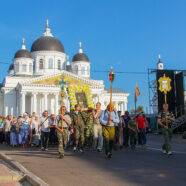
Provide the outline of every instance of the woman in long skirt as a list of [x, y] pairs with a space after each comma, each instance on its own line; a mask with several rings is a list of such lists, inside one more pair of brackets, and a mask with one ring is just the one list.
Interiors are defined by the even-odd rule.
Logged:
[[20, 144], [24, 147], [28, 145], [29, 141], [29, 135], [30, 127], [29, 116], [28, 118], [27, 113], [24, 113], [23, 118], [21, 118], [21, 124], [19, 128], [19, 144]]
[[35, 120], [32, 120], [31, 126], [32, 132], [32, 137], [33, 139], [32, 146], [39, 146], [40, 140], [40, 136], [38, 131], [39, 117], [37, 116], [35, 116]]
[[13, 121], [11, 122], [10, 135], [10, 145], [14, 147], [17, 146], [18, 142], [17, 141], [17, 121], [15, 117], [13, 117]]

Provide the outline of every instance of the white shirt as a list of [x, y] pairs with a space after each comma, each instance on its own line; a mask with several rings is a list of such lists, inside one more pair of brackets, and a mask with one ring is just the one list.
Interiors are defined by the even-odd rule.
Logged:
[[31, 124], [31, 129], [35, 129], [36, 135], [38, 133], [38, 129], [39, 121], [37, 121], [33, 120]]
[[40, 119], [39, 123], [41, 128], [41, 131], [44, 132], [50, 132], [49, 123], [49, 117], [43, 117], [43, 115]]
[[6, 119], [5, 122], [5, 132], [10, 132], [11, 124], [11, 120]]

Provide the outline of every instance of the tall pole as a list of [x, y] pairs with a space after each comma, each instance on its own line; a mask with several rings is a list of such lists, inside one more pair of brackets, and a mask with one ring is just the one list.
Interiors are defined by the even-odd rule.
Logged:
[[111, 108], [112, 102], [112, 83], [114, 80], [114, 73], [111, 67], [111, 70], [109, 74], [109, 79], [111, 82], [110, 95], [110, 114], [109, 121], [111, 121], [111, 115], [112, 109], [111, 111], [112, 106]]
[[62, 120], [63, 112], [63, 92], [61, 90], [61, 122], [62, 132], [63, 130], [63, 118]]
[[164, 95], [165, 99], [165, 113], [166, 125], [168, 128], [168, 124], [167, 113], [167, 93], [165, 91]]
[[136, 97], [135, 99], [135, 115], [136, 113]]
[[110, 115], [111, 117], [111, 113], [112, 109], [111, 111], [112, 98], [112, 80], [111, 82], [110, 95]]

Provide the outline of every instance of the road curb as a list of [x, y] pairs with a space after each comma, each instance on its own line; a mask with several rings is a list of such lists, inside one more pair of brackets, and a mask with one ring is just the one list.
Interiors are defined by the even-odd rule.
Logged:
[[24, 177], [23, 179], [30, 183], [31, 185], [36, 186], [49, 186], [48, 184], [38, 177], [29, 171], [19, 163], [3, 153], [0, 153], [0, 159], [1, 159], [11, 166], [16, 169], [22, 173]]

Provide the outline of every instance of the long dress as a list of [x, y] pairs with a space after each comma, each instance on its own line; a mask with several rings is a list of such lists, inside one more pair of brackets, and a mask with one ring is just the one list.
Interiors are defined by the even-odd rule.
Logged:
[[19, 133], [19, 144], [24, 144], [28, 142], [29, 142], [29, 119], [28, 116], [26, 120], [25, 121], [23, 117], [21, 120], [21, 125]]
[[13, 123], [10, 129], [10, 145], [14, 145], [13, 146], [17, 145], [18, 141], [17, 140], [17, 123]]
[[32, 144], [38, 146], [39, 146], [40, 140], [40, 136], [38, 132], [38, 121], [34, 121], [33, 119], [31, 126], [33, 136], [33, 140]]

